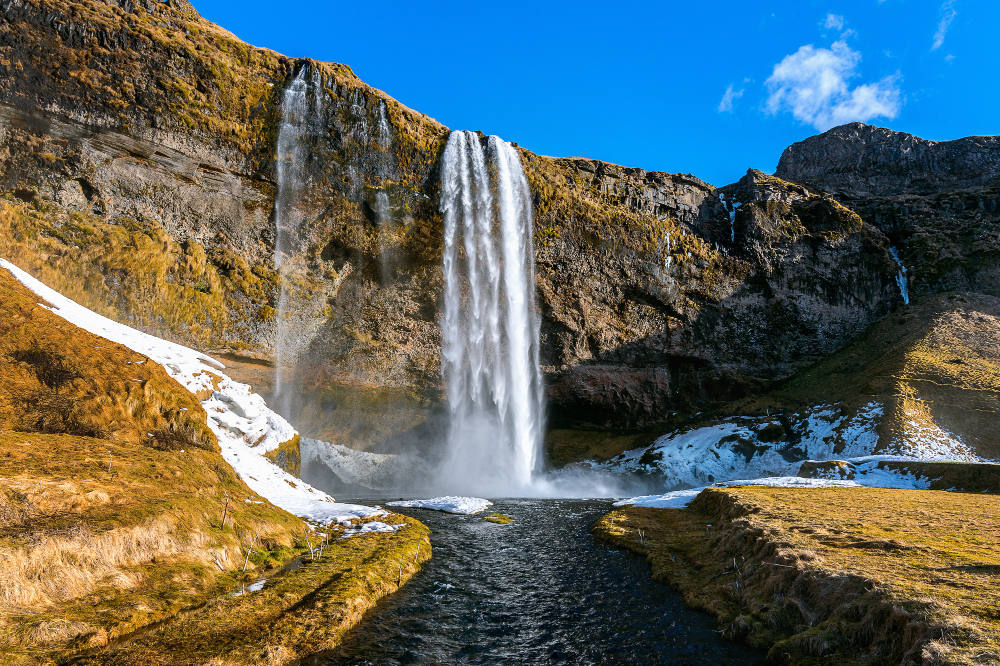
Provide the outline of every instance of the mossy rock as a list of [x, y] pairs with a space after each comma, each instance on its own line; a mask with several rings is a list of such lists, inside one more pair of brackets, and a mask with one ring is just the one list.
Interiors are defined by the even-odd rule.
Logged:
[[510, 524], [515, 522], [513, 518], [505, 514], [497, 513], [493, 513], [482, 516], [482, 520], [493, 523], [500, 524]]
[[276, 465], [290, 474], [297, 477], [301, 477], [301, 463], [300, 440], [299, 434], [295, 434], [292, 439], [281, 443], [278, 448], [266, 453], [265, 457], [272, 461]]

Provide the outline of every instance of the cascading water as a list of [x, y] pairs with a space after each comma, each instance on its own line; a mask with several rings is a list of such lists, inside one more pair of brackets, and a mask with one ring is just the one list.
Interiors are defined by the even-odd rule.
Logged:
[[444, 216], [444, 313], [442, 335], [442, 368], [450, 411], [447, 460], [441, 470], [440, 485], [450, 491], [504, 496], [529, 490], [536, 472], [543, 426], [543, 397], [539, 358], [539, 321], [535, 311], [530, 190], [516, 149], [494, 135], [487, 139], [485, 149], [478, 135], [460, 130], [451, 133], [443, 158], [441, 209]]
[[307, 140], [308, 136], [316, 131], [314, 126], [322, 111], [322, 95], [309, 93], [320, 89], [318, 70], [303, 66], [283, 94], [282, 119], [278, 132], [276, 166], [278, 187], [275, 204], [276, 235], [274, 260], [281, 279], [281, 291], [278, 302], [276, 347], [275, 406], [287, 418], [290, 414], [295, 392], [287, 381], [294, 371], [295, 361], [303, 345], [295, 332], [303, 329], [293, 321], [292, 295], [289, 288], [292, 266], [284, 259], [301, 251], [302, 228], [304, 220], [301, 205], [307, 181], [305, 166], [309, 154]]
[[898, 267], [896, 279], [904, 305], [908, 305], [909, 301], [908, 288], [907, 271], [901, 260], [895, 247], [890, 247], [889, 251], [891, 255]]

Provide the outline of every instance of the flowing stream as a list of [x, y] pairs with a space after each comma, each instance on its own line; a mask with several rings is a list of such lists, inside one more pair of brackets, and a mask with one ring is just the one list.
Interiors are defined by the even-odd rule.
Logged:
[[592, 523], [611, 508], [608, 500], [500, 500], [490, 510], [513, 516], [514, 524], [498, 525], [484, 521], [478, 516], [460, 516], [419, 509], [393, 509], [420, 519], [432, 529], [433, 556], [402, 590], [379, 603], [333, 653], [313, 658], [313, 666], [347, 666], [405, 664], [577, 664], [746, 665], [763, 663], [761, 654], [720, 639], [714, 619], [685, 607], [677, 593], [652, 580], [645, 558], [604, 546], [589, 533]]
[[534, 296], [531, 199], [528, 184], [516, 148], [493, 135], [484, 140], [472, 132], [458, 131], [451, 133], [442, 161], [441, 209], [444, 217], [444, 308], [442, 330], [442, 367], [450, 413], [447, 461], [443, 464], [439, 484], [450, 492], [509, 495], [529, 487], [537, 467], [543, 415], [542, 379], [539, 369], [539, 325]]

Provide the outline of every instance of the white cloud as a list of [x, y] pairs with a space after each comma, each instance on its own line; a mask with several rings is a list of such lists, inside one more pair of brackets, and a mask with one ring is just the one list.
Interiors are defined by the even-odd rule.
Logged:
[[954, 0], [947, 0], [941, 6], [942, 17], [939, 23], [938, 28], [934, 36], [933, 42], [931, 50], [936, 50], [942, 46], [949, 28], [958, 12], [954, 9]]
[[726, 112], [732, 112], [734, 107], [734, 100], [740, 98], [744, 93], [744, 89], [734, 90], [734, 85], [730, 84], [727, 88], [719, 104], [718, 109], [719, 113]]
[[843, 16], [837, 15], [830, 13], [825, 20], [824, 25], [825, 29], [842, 30], [846, 23]]
[[857, 67], [861, 60], [861, 54], [851, 49], [844, 40], [833, 42], [830, 49], [816, 48], [812, 45], [803, 46], [776, 65], [772, 74], [765, 82], [770, 93], [764, 106], [770, 114], [788, 111], [799, 121], [811, 124], [822, 132], [834, 126], [854, 121], [864, 122], [877, 117], [896, 118], [901, 105], [901, 92], [898, 85], [898, 74], [878, 81], [850, 88], [848, 80], [857, 76]]

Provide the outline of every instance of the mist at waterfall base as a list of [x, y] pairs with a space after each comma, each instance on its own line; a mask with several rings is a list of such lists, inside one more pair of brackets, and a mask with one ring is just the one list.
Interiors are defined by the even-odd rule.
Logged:
[[[497, 138], [459, 130], [451, 133], [441, 160], [440, 210], [444, 222], [443, 305], [438, 317], [441, 330], [442, 375], [446, 401], [426, 423], [421, 436], [436, 445], [413, 447], [402, 438], [377, 452], [356, 451], [345, 446], [302, 437], [302, 478], [336, 494], [464, 494], [494, 497], [584, 497], [617, 496], [647, 491], [649, 487], [624, 488], [620, 477], [583, 470], [546, 472], [542, 452], [544, 433], [544, 390], [539, 360], [539, 320], [535, 302], [531, 194], [516, 147]], [[274, 262], [282, 283], [278, 303], [274, 385], [269, 397], [273, 407], [300, 429], [304, 391], [297, 366], [312, 339], [313, 309], [289, 286], [309, 268], [300, 260], [306, 249], [309, 223], [306, 202], [312, 184], [305, 165], [313, 156], [310, 147], [323, 132], [324, 88], [316, 69], [303, 65], [284, 91], [277, 143]], [[378, 160], [369, 175], [377, 186], [389, 176], [382, 158], [392, 137], [383, 105], [377, 106], [371, 127]], [[388, 200], [381, 189], [374, 199], [380, 218], [388, 217]], [[378, 258], [378, 273], [384, 277], [394, 260], [383, 251]]]

